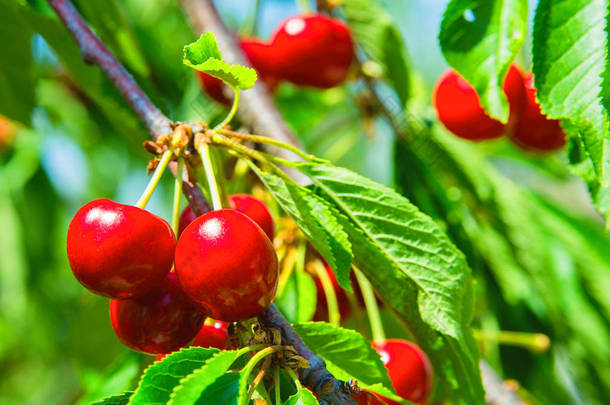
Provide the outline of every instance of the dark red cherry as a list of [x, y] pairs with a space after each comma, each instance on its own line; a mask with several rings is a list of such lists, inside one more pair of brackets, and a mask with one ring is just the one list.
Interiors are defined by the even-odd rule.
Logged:
[[[388, 374], [397, 395], [409, 401], [416, 403], [423, 403], [427, 398], [431, 390], [432, 380], [432, 370], [427, 356], [423, 353], [419, 347], [407, 341], [399, 339], [389, 339], [384, 341], [372, 343], [373, 347], [379, 354], [382, 361], [388, 370]], [[366, 394], [355, 398], [358, 403], [374, 405], [383, 403], [372, 395]], [[386, 398], [380, 397], [390, 405], [397, 405], [398, 403]]]
[[261, 201], [247, 194], [234, 194], [229, 197], [229, 203], [232, 208], [245, 214], [262, 228], [265, 233], [270, 240], [273, 241], [274, 233], [274, 221], [266, 205]]
[[227, 342], [227, 337], [228, 333], [226, 323], [217, 321], [214, 325], [204, 325], [195, 337], [192, 346], [196, 346], [206, 348], [211, 348], [225, 349]]
[[226, 321], [239, 321], [256, 316], [271, 304], [275, 294], [278, 278], [278, 268], [277, 257], [269, 239], [258, 225], [244, 214], [234, 209], [222, 209], [209, 212], [195, 219], [183, 232], [176, 247], [175, 258], [176, 271], [184, 291], [201, 309], [215, 319]]
[[503, 85], [504, 92], [508, 100], [510, 111], [508, 124], [503, 124], [499, 121], [488, 116], [481, 105], [479, 97], [475, 89], [453, 69], [449, 69], [442, 74], [436, 84], [433, 95], [433, 101], [439, 119], [449, 131], [462, 138], [476, 141], [497, 138], [512, 130], [522, 114], [525, 103], [525, 89], [523, 81], [523, 75], [514, 63], [509, 69]]
[[[269, 44], [258, 39], [254, 38], [241, 38], [240, 43], [246, 57], [252, 66], [257, 72], [258, 77], [267, 87], [270, 92], [274, 92], [279, 82], [275, 69], [274, 57]], [[202, 88], [211, 98], [220, 103], [229, 106], [232, 101], [232, 92], [221, 80], [202, 72], [197, 71], [197, 76]]]
[[[350, 305], [345, 291], [339, 284], [332, 269], [325, 262], [325, 267], [333, 286], [337, 300], [340, 315], [342, 319], [348, 317], [351, 311]], [[328, 307], [326, 295], [322, 286], [322, 283], [319, 277], [315, 277], [316, 291], [317, 298], [316, 309], [313, 319], [315, 321], [329, 321]]]
[[537, 90], [534, 86], [534, 79], [533, 74], [529, 73], [525, 78], [526, 100], [524, 111], [519, 121], [511, 138], [516, 144], [524, 149], [536, 152], [548, 152], [560, 149], [566, 144], [566, 136], [558, 121], [560, 120], [552, 120], [547, 118], [541, 111], [540, 106], [536, 99]]
[[311, 86], [321, 88], [328, 88], [336, 86], [345, 80], [354, 57], [354, 46], [349, 29], [343, 21], [318, 14], [310, 14], [290, 17], [282, 22], [273, 33], [271, 47], [277, 61], [276, 72], [281, 78], [301, 86]]
[[176, 242], [172, 229], [166, 221], [142, 209], [132, 206], [120, 204], [107, 199], [99, 199], [90, 202], [79, 209], [70, 222], [67, 235], [67, 253], [71, 268], [77, 280], [93, 292], [107, 297], [124, 299], [147, 293], [161, 283], [172, 266], [174, 250]]
[[176, 276], [175, 272], [171, 272], [166, 275], [165, 283], [156, 291], [144, 296], [123, 300], [110, 300], [110, 319], [115, 332], [119, 339], [128, 347], [136, 351], [151, 354], [160, 354], [172, 352], [188, 344], [196, 335], [203, 325], [205, 314], [196, 309], [182, 290]]
[[190, 206], [187, 206], [182, 212], [180, 216], [179, 223], [178, 237], [179, 236], [180, 236], [186, 227], [198, 217], [195, 214], [192, 210]]

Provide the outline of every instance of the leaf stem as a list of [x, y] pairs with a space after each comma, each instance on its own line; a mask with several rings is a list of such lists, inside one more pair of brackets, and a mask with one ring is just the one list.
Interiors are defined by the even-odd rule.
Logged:
[[234, 131], [220, 128], [217, 132], [228, 137], [236, 138], [253, 142], [257, 143], [266, 144], [279, 147], [290, 151], [307, 161], [312, 161], [317, 159], [315, 156], [307, 153], [295, 146], [266, 136], [257, 135], [253, 134], [245, 134]]
[[178, 159], [178, 164], [175, 178], [174, 193], [173, 207], [172, 224], [172, 228], [177, 239], [178, 237], [179, 226], [180, 216], [180, 206], [182, 190], [182, 183], [184, 163], [184, 160], [181, 155]]
[[230, 86], [233, 89], [234, 93], [234, 97], [233, 101], [232, 106], [228, 114], [223, 121], [216, 126], [213, 130], [213, 132], [217, 132], [218, 131], [228, 124], [234, 117], [237, 111], [237, 110], [239, 103], [240, 98], [240, 94], [239, 90], [234, 87]]
[[320, 279], [324, 293], [326, 299], [329, 319], [329, 323], [334, 326], [339, 326], [340, 322], [340, 313], [336, 293], [332, 283], [332, 281], [325, 267], [320, 260], [315, 259], [312, 264], [318, 278]]
[[353, 270], [355, 274], [362, 293], [370, 323], [373, 340], [375, 342], [380, 342], [385, 340], [385, 334], [378, 307], [374, 291], [372, 285], [360, 271], [360, 270], [353, 266]]
[[198, 149], [202, 161], [209, 190], [213, 209], [216, 210], [222, 209], [222, 201], [215, 175], [210, 148], [208, 144], [204, 142], [202, 142]]
[[164, 152], [147, 186], [141, 196], [136, 203], [135, 206], [143, 209], [146, 205], [159, 182], [161, 177], [171, 158], [174, 150], [170, 148]]
[[500, 344], [523, 347], [534, 352], [541, 353], [549, 349], [551, 341], [547, 335], [540, 333], [531, 333], [512, 331], [482, 330], [473, 330], [475, 338], [479, 341], [484, 342], [494, 342]]

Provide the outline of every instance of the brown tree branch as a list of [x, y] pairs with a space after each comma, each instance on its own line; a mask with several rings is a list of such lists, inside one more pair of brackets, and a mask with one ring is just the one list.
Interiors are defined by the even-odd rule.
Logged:
[[[101, 68], [129, 103], [132, 108], [146, 126], [154, 140], [163, 134], [172, 134], [175, 123], [156, 108], [127, 71], [90, 29], [87, 24], [69, 0], [47, 0], [76, 41], [85, 61], [90, 64], [96, 64]], [[309, 361], [310, 367], [302, 372], [300, 378], [303, 384], [312, 388], [322, 403], [335, 404], [355, 404], [349, 396], [349, 386], [333, 377], [326, 369], [324, 360], [314, 354], [304, 343], [274, 304], [260, 316], [262, 324], [279, 329], [287, 341], [294, 346], [298, 353]], [[277, 112], [265, 90], [259, 86], [258, 90], [259, 96], [267, 99], [269, 109], [274, 110], [262, 119], [258, 119], [256, 128], [268, 133], [267, 129], [272, 128], [279, 130], [271, 132], [282, 141], [298, 145], [298, 143]], [[211, 210], [198, 184], [183, 179], [183, 191], [196, 215], [200, 215]], [[245, 110], [249, 117], [257, 116], [255, 110], [248, 110], [247, 106]], [[244, 60], [237, 51], [234, 61]], [[278, 121], [282, 123], [276, 128]], [[175, 175], [175, 167], [171, 167]], [[287, 159], [295, 156], [286, 156]], [[194, 129], [199, 125], [195, 124]]]

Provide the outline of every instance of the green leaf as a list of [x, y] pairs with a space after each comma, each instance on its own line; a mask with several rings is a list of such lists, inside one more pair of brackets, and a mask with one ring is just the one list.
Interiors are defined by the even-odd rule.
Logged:
[[306, 173], [320, 189], [320, 194], [342, 214], [339, 218], [351, 241], [355, 260], [383, 300], [393, 309], [414, 335], [418, 343], [430, 357], [438, 373], [456, 403], [473, 405], [483, 403], [483, 392], [478, 365], [479, 354], [470, 329], [473, 302], [470, 270], [463, 255], [430, 218], [423, 214], [395, 191], [345, 169], [319, 163], [298, 164], [299, 169]]
[[171, 395], [171, 399], [168, 404], [171, 405], [190, 405], [195, 403], [202, 398], [202, 394], [206, 388], [212, 384], [217, 379], [226, 373], [230, 366], [237, 359], [237, 351], [223, 351], [216, 353], [206, 361], [204, 365], [182, 380], [180, 384], [175, 387]]
[[346, 381], [352, 379], [357, 379], [360, 387], [380, 394], [397, 401], [403, 401], [400, 397], [396, 396], [386, 369], [381, 360], [379, 355], [366, 340], [363, 336], [354, 331], [337, 327], [321, 322], [307, 322], [309, 323], [293, 324], [294, 328], [310, 349], [325, 360], [329, 372], [339, 379]]
[[372, 60], [380, 64], [389, 83], [395, 90], [403, 105], [405, 105], [410, 95], [409, 64], [406, 52], [406, 45], [390, 14], [376, 1], [364, 0], [344, 0], [342, 3], [350, 28], [358, 43]]
[[30, 124], [30, 115], [35, 105], [35, 84], [34, 65], [31, 48], [31, 39], [34, 32], [23, 22], [19, 8], [12, 0], [0, 0], [0, 47], [0, 55], [2, 55], [2, 63], [0, 63], [0, 114], [28, 125]]
[[112, 396], [102, 399], [102, 400], [91, 403], [91, 405], [127, 405], [131, 396], [133, 395], [133, 392], [126, 392], [121, 394]]
[[179, 382], [183, 378], [190, 374], [195, 370], [205, 364], [206, 361], [220, 351], [216, 349], [208, 349], [197, 347], [191, 347], [171, 354], [166, 357], [161, 361], [153, 363], [144, 373], [141, 379], [138, 388], [128, 404], [133, 405], [144, 404], [148, 405], [157, 404], [164, 404], [168, 402], [173, 389]]
[[330, 205], [307, 188], [299, 186], [290, 181], [286, 181], [280, 177], [263, 171], [251, 164], [252, 168], [264, 184], [271, 192], [280, 205], [294, 220], [315, 248], [324, 258], [333, 270], [339, 283], [345, 289], [351, 292], [351, 284], [349, 277], [352, 259], [351, 247], [347, 235], [337, 221], [336, 214]]
[[206, 387], [198, 401], [193, 404], [196, 405], [216, 405], [220, 404], [227, 405], [238, 405], [238, 401], [240, 388], [240, 383], [241, 373], [237, 372], [230, 372], [220, 376], [211, 384]]
[[282, 291], [276, 295], [274, 302], [290, 322], [305, 322], [312, 319], [316, 309], [316, 288], [315, 283], [311, 276], [304, 271], [296, 271], [292, 273], [288, 279]]
[[316, 405], [319, 403], [315, 397], [312, 392], [305, 388], [301, 388], [293, 395], [288, 398], [284, 403], [284, 405]]
[[442, 51], [448, 63], [464, 77], [478, 92], [482, 105], [489, 115], [505, 123], [508, 121], [509, 111], [508, 104], [502, 88], [504, 79], [510, 65], [522, 47], [525, 38], [528, 14], [528, 0], [451, 0], [443, 16], [439, 38]]
[[590, 184], [590, 189], [599, 210], [606, 216], [610, 215], [610, 202], [607, 197], [609, 192], [610, 178], [607, 167], [610, 163], [610, 152], [608, 148], [608, 114], [603, 104], [602, 87], [608, 43], [607, 32], [605, 33], [607, 8], [606, 2], [602, 0], [543, 0], [538, 3], [534, 24], [533, 49], [533, 70], [535, 74], [535, 83], [542, 111], [551, 118], [564, 120], [564, 127], [568, 134], [581, 140], [595, 171], [595, 183]]
[[203, 33], [197, 41], [184, 47], [184, 52], [183, 63], [192, 68], [201, 71], [217, 78], [223, 81], [235, 89], [240, 89], [242, 90], [252, 88], [257, 79], [256, 70], [238, 65], [231, 65], [223, 60], [214, 36], [211, 32]]

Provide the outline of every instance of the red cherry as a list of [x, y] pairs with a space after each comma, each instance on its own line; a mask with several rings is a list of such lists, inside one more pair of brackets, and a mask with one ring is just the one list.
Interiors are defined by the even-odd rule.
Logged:
[[187, 206], [182, 212], [180, 216], [179, 223], [178, 237], [179, 236], [180, 236], [186, 227], [198, 217], [195, 214], [192, 210], [190, 206]]
[[[372, 345], [381, 357], [382, 361], [388, 370], [388, 374], [396, 391], [397, 395], [411, 402], [420, 403], [424, 402], [430, 393], [432, 382], [432, 373], [430, 364], [426, 355], [414, 344], [404, 340], [398, 339], [390, 339], [380, 342], [373, 342]], [[391, 405], [399, 403], [380, 397]], [[372, 401], [371, 404], [375, 404], [376, 399], [369, 397]]]
[[[325, 262], [325, 268], [331, 280], [337, 299], [340, 315], [342, 319], [348, 317], [351, 311], [350, 305], [345, 291], [339, 284], [331, 268]], [[325, 293], [320, 278], [316, 276], [315, 280], [317, 300], [316, 309], [313, 319], [315, 321], [329, 321], [328, 307]]]
[[175, 243], [175, 237], [169, 224], [162, 219], [142, 209], [132, 206], [120, 204], [107, 199], [99, 199], [90, 202], [79, 209], [70, 222], [67, 235], [67, 252], [71, 268], [76, 278], [91, 291], [110, 298], [128, 298], [146, 293], [161, 283], [172, 266]]
[[211, 348], [225, 349], [227, 342], [227, 338], [228, 332], [226, 326], [218, 322], [213, 325], [204, 325], [195, 337], [192, 346], [197, 346], [205, 348]]
[[154, 291], [145, 296], [124, 300], [110, 300], [110, 319], [115, 332], [119, 339], [128, 347], [136, 351], [151, 354], [160, 354], [172, 352], [188, 344], [200, 330], [205, 318], [204, 314], [196, 309], [182, 290], [178, 282], [175, 272], [170, 272], [167, 276], [165, 282], [158, 291]]
[[[274, 69], [273, 54], [270, 49], [270, 45], [255, 38], [243, 38], [240, 43], [246, 57], [250, 63], [257, 72], [259, 79], [263, 81], [270, 92], [274, 92], [280, 82]], [[197, 76], [202, 88], [211, 98], [220, 103], [229, 106], [232, 101], [231, 94], [221, 80], [202, 72], [197, 71]]]
[[443, 73], [437, 82], [433, 94], [433, 102], [440, 120], [446, 128], [459, 137], [473, 141], [497, 138], [511, 130], [518, 121], [523, 111], [525, 103], [525, 88], [523, 82], [523, 75], [514, 63], [509, 69], [503, 85], [504, 92], [508, 100], [510, 108], [509, 120], [507, 124], [503, 124], [487, 115], [481, 105], [479, 97], [475, 89], [453, 69], [449, 69]]
[[261, 201], [247, 194], [234, 194], [229, 197], [229, 203], [232, 208], [245, 214], [257, 224], [260, 226], [270, 240], [272, 241], [274, 236], [274, 221], [266, 205]]
[[260, 227], [243, 213], [232, 209], [224, 209], [209, 212], [197, 218], [185, 229], [178, 242], [175, 254], [175, 266], [180, 282], [186, 293], [201, 309], [215, 319], [227, 321], [240, 321], [257, 315], [270, 305], [274, 297], [277, 285], [278, 273], [277, 257], [270, 241]]
[[272, 37], [271, 47], [274, 54], [278, 55], [276, 70], [281, 78], [302, 86], [311, 86], [321, 88], [328, 88], [336, 86], [345, 80], [354, 57], [353, 41], [348, 26], [340, 20], [317, 14], [291, 16], [282, 22], [276, 29]]
[[526, 101], [524, 111], [522, 116], [517, 125], [511, 140], [524, 149], [536, 152], [547, 152], [561, 149], [566, 143], [566, 136], [559, 123], [559, 120], [552, 120], [547, 118], [541, 111], [540, 106], [536, 99], [537, 90], [534, 86], [534, 79], [533, 74], [529, 73], [525, 77]]

